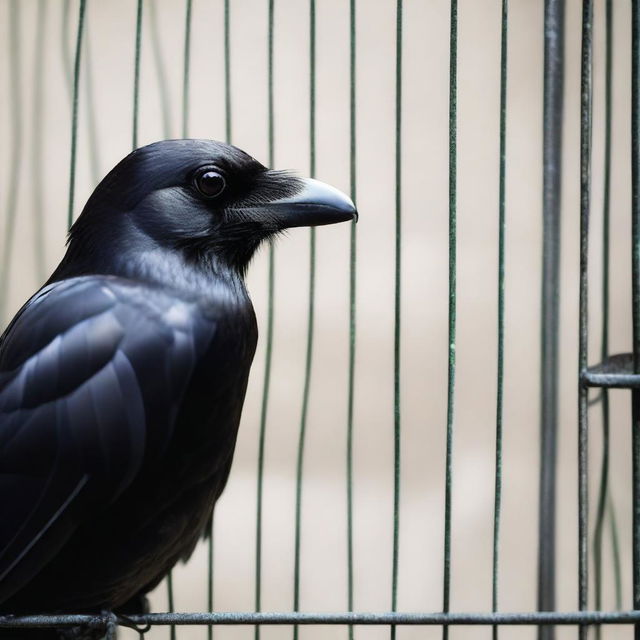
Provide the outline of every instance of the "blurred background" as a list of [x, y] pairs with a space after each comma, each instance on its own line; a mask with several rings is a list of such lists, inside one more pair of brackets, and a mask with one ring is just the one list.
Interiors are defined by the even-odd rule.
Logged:
[[[402, 116], [401, 465], [398, 611], [442, 610], [448, 338], [449, 1], [405, 0], [403, 22]], [[451, 610], [491, 611], [497, 368], [499, 102], [501, 3], [496, 0], [460, 0], [458, 47], [458, 293], [452, 499]], [[387, 612], [391, 608], [394, 466], [394, 333], [396, 2], [362, 0], [356, 10], [356, 179], [358, 212], [353, 484], [354, 610]], [[541, 333], [543, 2], [510, 0], [509, 15], [506, 169], [505, 351], [503, 494], [498, 596], [500, 611], [536, 610]], [[79, 1], [3, 0], [0, 6], [0, 213], [3, 217], [5, 323], [46, 278], [64, 253], [69, 191], [72, 80]], [[184, 96], [186, 1], [144, 0], [142, 19], [138, 146], [170, 136], [226, 139], [268, 164], [268, 0], [227, 0], [227, 53], [225, 57], [225, 0], [193, 0], [191, 5], [190, 62], [186, 112]], [[347, 469], [350, 227], [341, 225], [317, 230], [314, 339], [301, 501], [300, 609], [306, 612], [347, 610]], [[266, 428], [262, 554], [262, 610], [293, 610], [296, 461], [302, 409], [309, 298], [309, 231], [301, 229], [278, 241], [275, 251], [274, 344]], [[557, 557], [557, 608], [577, 610], [577, 419], [579, 226], [580, 1], [568, 0], [566, 7], [566, 65], [562, 206]], [[75, 217], [104, 173], [131, 150], [137, 3], [133, 0], [88, 1], [81, 55]], [[253, 366], [231, 478], [216, 510], [214, 529], [214, 610], [254, 611], [258, 443], [263, 387], [268, 299], [268, 253], [265, 247], [252, 264], [247, 282], [263, 333]], [[630, 3], [615, 3], [614, 34], [611, 216], [611, 353], [631, 351], [630, 258]], [[316, 0], [316, 177], [350, 192], [350, 8], [348, 0]], [[310, 173], [310, 10], [307, 1], [274, 0], [274, 167]], [[597, 364], [600, 349], [604, 132], [604, 0], [595, 1], [593, 163], [589, 364]], [[630, 404], [627, 391], [611, 393], [611, 500], [619, 527], [623, 609], [631, 608], [631, 553]], [[173, 572], [176, 611], [207, 611], [208, 550], [204, 542], [188, 563]], [[590, 409], [590, 513], [595, 514], [601, 446], [601, 411]], [[604, 540], [603, 609], [616, 608], [611, 539]], [[345, 627], [301, 627], [300, 638], [347, 637]], [[440, 638], [440, 628], [399, 627], [398, 638]], [[215, 638], [253, 638], [252, 627], [218, 627]], [[490, 638], [491, 628], [453, 628], [450, 638]], [[153, 611], [168, 610], [166, 585], [151, 595]], [[534, 638], [534, 627], [502, 629], [503, 638]], [[357, 638], [387, 638], [389, 629], [357, 627]], [[264, 627], [263, 639], [289, 637], [291, 627]], [[182, 627], [178, 637], [205, 639], [206, 628]], [[607, 627], [605, 637], [631, 637], [631, 627]], [[169, 628], [154, 628], [150, 638], [168, 638]], [[574, 627], [557, 631], [558, 638], [575, 637]]]

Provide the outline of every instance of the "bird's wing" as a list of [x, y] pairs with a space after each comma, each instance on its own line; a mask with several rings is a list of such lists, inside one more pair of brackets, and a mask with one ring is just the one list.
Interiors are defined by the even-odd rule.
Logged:
[[25, 584], [59, 551], [81, 520], [89, 518], [93, 507], [110, 503], [130, 484], [145, 460], [160, 453], [168, 443], [185, 387], [194, 367], [197, 354], [208, 345], [215, 331], [215, 322], [197, 313], [195, 305], [169, 296], [161, 291], [109, 277], [82, 277], [48, 285], [24, 306], [0, 340], [0, 603]]

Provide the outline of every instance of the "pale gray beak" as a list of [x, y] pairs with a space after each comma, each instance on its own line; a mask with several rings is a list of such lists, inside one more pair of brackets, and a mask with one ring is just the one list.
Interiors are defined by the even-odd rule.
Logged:
[[353, 220], [357, 221], [358, 214], [354, 204], [349, 197], [337, 189], [318, 180], [306, 178], [301, 180], [302, 188], [296, 195], [270, 202], [268, 206], [281, 228], [288, 228], [306, 226], [317, 226]]

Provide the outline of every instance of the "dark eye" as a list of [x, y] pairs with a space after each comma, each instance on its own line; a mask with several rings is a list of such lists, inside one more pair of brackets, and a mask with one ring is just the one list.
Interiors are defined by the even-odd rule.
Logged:
[[202, 171], [195, 176], [194, 183], [198, 191], [204, 196], [208, 198], [213, 198], [221, 194], [225, 187], [226, 183], [224, 176], [217, 171], [212, 169], [207, 169]]

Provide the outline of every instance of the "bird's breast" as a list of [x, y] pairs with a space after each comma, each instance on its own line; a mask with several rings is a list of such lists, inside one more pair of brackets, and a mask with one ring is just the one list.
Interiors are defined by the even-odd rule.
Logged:
[[224, 314], [216, 319], [213, 334], [209, 343], [199, 356], [177, 412], [173, 438], [167, 454], [183, 487], [215, 477], [227, 466], [233, 453], [251, 366], [257, 342], [257, 327], [253, 309], [249, 303]]

